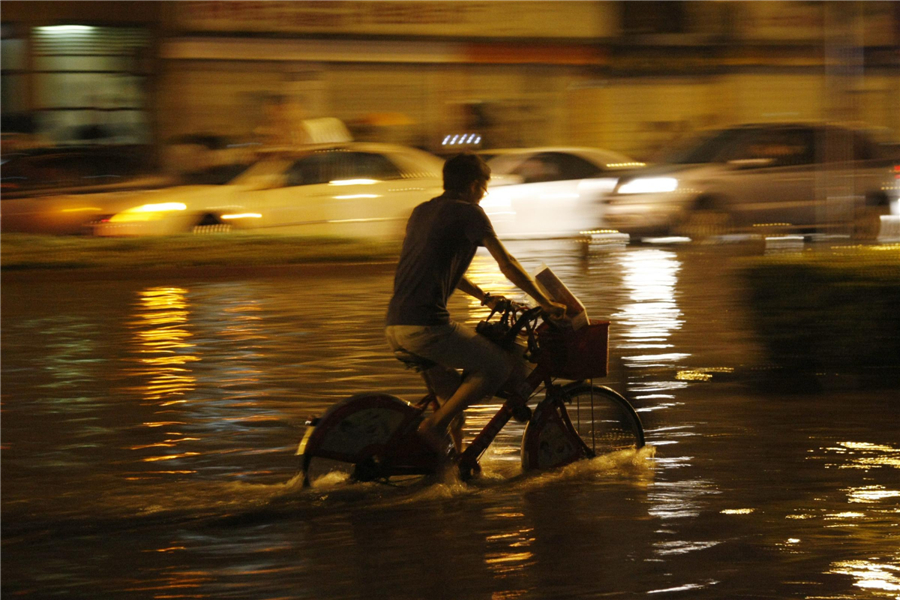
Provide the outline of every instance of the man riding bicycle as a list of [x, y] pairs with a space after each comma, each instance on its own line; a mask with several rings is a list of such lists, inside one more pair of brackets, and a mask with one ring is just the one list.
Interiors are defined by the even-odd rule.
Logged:
[[[514, 385], [524, 380], [524, 374], [515, 368], [517, 361], [512, 355], [466, 326], [452, 321], [447, 308], [448, 297], [458, 288], [491, 308], [504, 297], [490, 295], [464, 276], [479, 246], [484, 246], [496, 261], [502, 273], [513, 283], [531, 297], [551, 316], [565, 316], [565, 306], [549, 299], [531, 277], [499, 241], [487, 216], [479, 204], [485, 193], [490, 176], [490, 167], [476, 154], [464, 153], [447, 160], [443, 168], [444, 194], [416, 207], [409, 219], [394, 282], [393, 294], [388, 308], [385, 333], [390, 345], [398, 354], [411, 355], [432, 366], [424, 369], [423, 376], [440, 401], [440, 409], [421, 423], [417, 432], [435, 451], [440, 452], [442, 437], [453, 420], [470, 405], [497, 392], [506, 382]], [[454, 426], [453, 438], [458, 452], [461, 448], [460, 429]]]

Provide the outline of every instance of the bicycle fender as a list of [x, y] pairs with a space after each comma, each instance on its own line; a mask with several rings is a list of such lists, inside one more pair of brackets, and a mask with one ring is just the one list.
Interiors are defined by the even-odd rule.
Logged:
[[521, 448], [521, 461], [523, 470], [534, 469], [553, 468], [565, 465], [585, 457], [580, 441], [560, 414], [553, 402], [543, 401], [536, 407], [524, 433]]
[[312, 455], [340, 460], [351, 460], [368, 452], [371, 445], [380, 446], [387, 442], [401, 424], [416, 417], [417, 411], [408, 403], [394, 396], [378, 393], [358, 394], [337, 403], [331, 407], [318, 419], [311, 421], [298, 447], [297, 454], [303, 456]]

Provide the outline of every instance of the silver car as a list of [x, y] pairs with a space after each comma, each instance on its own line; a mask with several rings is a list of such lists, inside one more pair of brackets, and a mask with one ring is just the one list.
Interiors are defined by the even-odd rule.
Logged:
[[866, 131], [830, 125], [802, 124], [754, 124], [703, 132], [668, 151], [658, 163], [622, 178], [613, 193], [607, 197], [605, 218], [608, 225], [632, 235], [683, 235], [695, 239], [734, 232], [851, 231], [857, 238], [872, 239], [878, 234], [881, 216], [890, 212], [887, 171], [895, 161], [887, 146], [875, 142]]

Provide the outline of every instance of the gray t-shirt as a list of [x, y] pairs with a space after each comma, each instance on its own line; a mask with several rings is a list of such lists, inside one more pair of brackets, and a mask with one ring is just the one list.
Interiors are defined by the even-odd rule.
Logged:
[[442, 195], [416, 207], [409, 219], [394, 282], [394, 292], [388, 308], [386, 325], [418, 325], [423, 326], [444, 325], [450, 322], [447, 301], [463, 277], [484, 237], [493, 231], [490, 221], [481, 207], [476, 204], [455, 199]]

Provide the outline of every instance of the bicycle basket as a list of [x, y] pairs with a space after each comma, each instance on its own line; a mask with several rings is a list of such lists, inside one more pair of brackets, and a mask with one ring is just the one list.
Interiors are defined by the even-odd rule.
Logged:
[[539, 361], [549, 368], [551, 376], [565, 379], [578, 380], [606, 376], [608, 372], [608, 351], [609, 321], [591, 320], [590, 324], [576, 330], [570, 328], [554, 327], [544, 323], [537, 329], [539, 347], [541, 351]]

